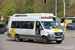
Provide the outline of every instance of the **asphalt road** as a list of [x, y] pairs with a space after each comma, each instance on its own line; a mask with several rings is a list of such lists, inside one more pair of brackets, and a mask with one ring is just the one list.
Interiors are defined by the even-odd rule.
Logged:
[[[13, 39], [8, 37], [6, 32], [5, 34], [0, 34], [0, 50], [75, 50], [75, 36], [71, 36], [73, 34], [74, 35], [75, 35], [74, 32], [75, 34], [75, 30], [67, 30], [67, 32], [63, 34], [65, 34], [65, 40], [60, 44], [58, 44], [55, 42], [54, 41], [49, 43], [50, 44], [43, 44], [40, 42], [35, 42], [37, 41], [32, 42], [26, 41], [25, 40], [21, 42], [17, 42]], [[69, 36], [67, 36], [68, 34]], [[71, 33], [72, 33], [72, 34], [71, 34]]]

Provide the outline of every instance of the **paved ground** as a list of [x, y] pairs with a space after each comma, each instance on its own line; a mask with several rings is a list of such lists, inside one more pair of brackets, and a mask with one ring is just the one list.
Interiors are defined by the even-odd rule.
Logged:
[[67, 32], [65, 34], [65, 40], [60, 44], [55, 43], [57, 42], [51, 42], [48, 44], [43, 44], [40, 42], [35, 42], [37, 41], [31, 42], [26, 41], [18, 42], [17, 42], [13, 39], [8, 37], [6, 33], [4, 34], [0, 34], [0, 50], [75, 50], [75, 36], [66, 36], [68, 35], [75, 35], [75, 34], [74, 34], [75, 30], [67, 30]]
[[[75, 30], [66, 30], [66, 32], [64, 32], [65, 36], [74, 36], [75, 38]], [[65, 30], [63, 29], [62, 29], [63, 31]]]

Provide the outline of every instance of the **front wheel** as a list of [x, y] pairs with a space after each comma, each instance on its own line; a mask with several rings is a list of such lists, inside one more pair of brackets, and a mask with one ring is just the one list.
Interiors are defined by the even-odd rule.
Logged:
[[1, 33], [4, 34], [4, 31]]
[[55, 41], [59, 44], [63, 41]]
[[72, 30], [74, 28], [70, 27], [69, 26], [69, 30]]
[[47, 38], [46, 37], [42, 37], [42, 42], [43, 44], [47, 44], [48, 42]]

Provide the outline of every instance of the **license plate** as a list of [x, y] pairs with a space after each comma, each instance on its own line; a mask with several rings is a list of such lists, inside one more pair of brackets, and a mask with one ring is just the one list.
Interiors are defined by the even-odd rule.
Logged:
[[61, 39], [56, 39], [59, 40], [63, 40]]

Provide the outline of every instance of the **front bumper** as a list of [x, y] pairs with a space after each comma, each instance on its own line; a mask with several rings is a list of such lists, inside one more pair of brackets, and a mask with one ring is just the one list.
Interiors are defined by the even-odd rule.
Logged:
[[64, 34], [61, 36], [54, 36], [53, 34], [49, 34], [47, 37], [47, 40], [50, 41], [60, 41], [64, 40]]

